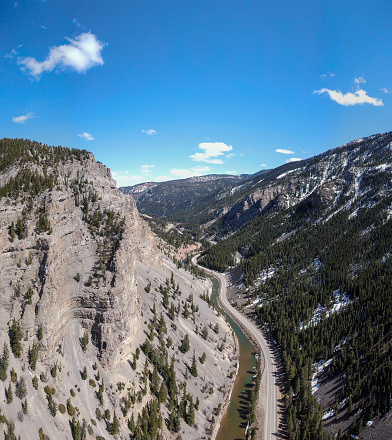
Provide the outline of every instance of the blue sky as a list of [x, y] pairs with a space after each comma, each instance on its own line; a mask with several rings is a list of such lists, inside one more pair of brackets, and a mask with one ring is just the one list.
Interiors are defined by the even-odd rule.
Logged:
[[83, 148], [93, 152], [96, 158], [110, 167], [119, 185], [130, 185], [144, 181], [163, 180], [213, 173], [250, 173], [280, 165], [290, 160], [304, 159], [357, 138], [392, 130], [392, 3], [388, 1], [253, 1], [120, 0], [116, 1], [2, 0], [0, 4], [0, 137], [33, 139], [47, 144]]

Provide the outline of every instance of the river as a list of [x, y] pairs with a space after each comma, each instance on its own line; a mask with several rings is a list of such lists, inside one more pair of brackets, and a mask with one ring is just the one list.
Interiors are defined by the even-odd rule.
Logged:
[[228, 408], [222, 419], [216, 440], [246, 440], [245, 432], [248, 420], [248, 405], [250, 398], [250, 394], [253, 387], [253, 377], [257, 370], [257, 364], [255, 356], [256, 351], [255, 348], [234, 320], [220, 307], [218, 302], [219, 290], [219, 282], [215, 277], [211, 276], [213, 284], [212, 299], [216, 307], [219, 308], [220, 312], [226, 316], [228, 321], [236, 335], [239, 343], [239, 366], [237, 375]]

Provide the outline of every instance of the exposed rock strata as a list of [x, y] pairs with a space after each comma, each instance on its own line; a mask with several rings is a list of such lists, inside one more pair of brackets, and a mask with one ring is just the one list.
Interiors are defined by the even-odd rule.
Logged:
[[[34, 198], [32, 210], [26, 214], [26, 197], [20, 197], [15, 200], [4, 198], [0, 199], [0, 242], [2, 253], [0, 268], [2, 275], [0, 282], [1, 296], [1, 330], [7, 332], [9, 320], [15, 318], [20, 322], [23, 333], [29, 339], [35, 335], [39, 325], [43, 325], [44, 337], [41, 343], [41, 356], [49, 358], [67, 331], [70, 321], [78, 318], [99, 347], [101, 363], [107, 367], [113, 367], [120, 361], [129, 356], [133, 336], [139, 327], [140, 299], [136, 284], [136, 257], [152, 265], [159, 264], [160, 258], [150, 231], [139, 216], [132, 198], [119, 192], [108, 168], [94, 160], [92, 155], [81, 161], [68, 161], [57, 169], [58, 183], [51, 191], [47, 190]], [[90, 230], [82, 208], [81, 198], [94, 193], [96, 201], [90, 203], [89, 211], [109, 209], [124, 219], [124, 225], [118, 247], [104, 276], [95, 276], [99, 255], [100, 238]], [[24, 238], [11, 241], [9, 232], [10, 222], [15, 222], [24, 215]], [[44, 209], [52, 231], [36, 233], [36, 228], [39, 208]], [[3, 184], [16, 175], [16, 166], [1, 173], [0, 180]], [[34, 173], [43, 173], [43, 167], [35, 164], [30, 166]], [[71, 182], [79, 182], [76, 197]], [[25, 293], [31, 287], [32, 297], [26, 300]], [[16, 298], [16, 289], [20, 289], [20, 296]], [[47, 169], [48, 174], [55, 170]]]

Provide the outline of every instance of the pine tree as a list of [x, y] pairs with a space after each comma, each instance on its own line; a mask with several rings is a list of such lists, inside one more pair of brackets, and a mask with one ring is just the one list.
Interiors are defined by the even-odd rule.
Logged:
[[192, 396], [191, 396], [189, 400], [189, 408], [186, 414], [185, 420], [186, 422], [189, 426], [193, 426], [195, 421], [195, 409]]
[[43, 326], [41, 323], [38, 328], [38, 331], [37, 336], [39, 341], [41, 341], [43, 338]]
[[8, 345], [4, 342], [3, 349], [3, 350], [0, 362], [0, 379], [4, 382], [7, 378], [7, 372], [9, 364], [9, 352]]
[[189, 336], [187, 333], [182, 341], [182, 342], [181, 346], [179, 348], [182, 353], [184, 353], [184, 354], [188, 352], [190, 348]]
[[117, 417], [115, 411], [113, 417], [113, 422], [109, 424], [108, 428], [108, 432], [112, 435], [114, 435], [118, 433], [119, 431], [119, 421]]
[[11, 383], [10, 381], [6, 394], [7, 400], [7, 404], [10, 404], [13, 400], [13, 394], [11, 384]]
[[29, 346], [29, 361], [30, 367], [32, 371], [35, 371], [38, 358], [39, 350], [39, 344], [33, 343], [33, 345], [31, 349]]
[[10, 337], [11, 349], [13, 353], [16, 358], [19, 358], [22, 352], [22, 346], [21, 341], [23, 336], [22, 333], [21, 329], [19, 325], [14, 318], [12, 324], [10, 331]]
[[204, 351], [200, 359], [201, 364], [204, 364], [206, 360], [206, 354]]
[[84, 380], [88, 379], [87, 378], [87, 372], [86, 365], [81, 373], [81, 378]]
[[159, 391], [158, 399], [159, 403], [165, 403], [168, 397], [168, 393], [167, 388], [163, 380], [162, 382]]
[[176, 410], [173, 410], [170, 415], [168, 427], [170, 431], [177, 433], [180, 429], [180, 421], [178, 413]]
[[27, 396], [27, 389], [25, 380], [22, 376], [19, 381], [16, 385], [16, 389], [15, 393], [18, 398], [22, 400], [23, 399]]
[[199, 376], [198, 375], [197, 366], [196, 360], [195, 351], [195, 349], [193, 353], [192, 363], [190, 371], [192, 376], [195, 377]]
[[159, 391], [159, 377], [158, 370], [156, 365], [154, 365], [153, 374], [152, 372], [150, 383], [150, 388], [152, 393], [156, 396], [158, 395]]
[[84, 331], [83, 336], [80, 340], [82, 349], [84, 352], [86, 351], [89, 340], [89, 336], [87, 332], [88, 331]]

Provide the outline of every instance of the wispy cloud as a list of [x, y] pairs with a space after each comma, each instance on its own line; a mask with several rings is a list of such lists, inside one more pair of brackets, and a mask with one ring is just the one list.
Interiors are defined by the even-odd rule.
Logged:
[[359, 86], [361, 84], [366, 84], [366, 79], [364, 77], [360, 76], [360, 77], [354, 79], [354, 84]]
[[18, 63], [22, 68], [22, 70], [27, 70], [27, 72], [37, 79], [45, 72], [50, 72], [57, 68], [62, 69], [71, 68], [79, 73], [83, 73], [95, 66], [103, 65], [104, 61], [101, 54], [105, 44], [99, 41], [95, 35], [91, 33], [82, 33], [73, 39], [66, 38], [69, 43], [59, 46], [55, 46], [51, 48], [48, 55], [44, 61], [38, 61], [32, 57], [19, 58]]
[[231, 175], [237, 175], [238, 173], [234, 170], [228, 170], [230, 171], [226, 171], [225, 173]]
[[302, 160], [304, 159], [298, 158], [291, 158], [287, 160], [286, 159], [286, 163], [297, 162]]
[[267, 164], [261, 164], [258, 166], [263, 167], [267, 167]]
[[27, 120], [39, 117], [33, 114], [35, 113], [30, 112], [28, 114], [15, 117], [12, 118], [13, 122], [15, 123], [24, 124]]
[[193, 161], [210, 163], [213, 164], [222, 164], [223, 160], [216, 157], [223, 156], [225, 152], [232, 151], [233, 147], [221, 142], [207, 142], [199, 144], [199, 148], [205, 152], [200, 153], [198, 152], [190, 156]]
[[181, 169], [173, 168], [170, 172], [171, 175], [180, 178], [188, 178], [196, 176], [200, 176], [211, 171], [211, 168], [207, 166], [201, 166], [197, 167], [193, 167], [190, 169]]
[[320, 77], [324, 79], [328, 78], [329, 77], [333, 77], [337, 74], [329, 72], [328, 72], [327, 73], [321, 74]]
[[283, 154], [288, 154], [288, 155], [292, 154], [296, 154], [292, 151], [287, 149], [281, 149], [279, 148], [275, 150], [275, 152]]
[[392, 93], [385, 87], [383, 88], [380, 89], [380, 90], [385, 93], [388, 94]]
[[146, 134], [149, 135], [153, 135], [157, 134], [156, 130], [152, 129], [148, 129], [150, 130], [141, 130], [141, 132]]
[[123, 171], [119, 170], [117, 171], [112, 171], [112, 175], [115, 180], [116, 180], [117, 184], [118, 187], [127, 186], [131, 186], [141, 182], [145, 181], [145, 176], [139, 175], [133, 175], [128, 172], [129, 171]]
[[331, 90], [326, 88], [322, 88], [322, 89], [314, 91], [314, 93], [319, 95], [327, 93], [331, 100], [332, 100], [343, 106], [352, 106], [357, 105], [370, 104], [376, 106], [384, 106], [382, 99], [368, 96], [366, 90], [359, 89], [353, 93], [352, 92], [344, 93], [338, 90]]
[[82, 138], [83, 138], [88, 141], [90, 141], [94, 140], [94, 137], [90, 134], [86, 132], [82, 133], [77, 135]]
[[86, 28], [82, 25], [80, 23], [75, 17], [72, 21], [76, 26], [81, 28], [84, 29]]
[[151, 173], [152, 169], [156, 166], [152, 165], [142, 165], [140, 168], [140, 172], [145, 175], [151, 175]]
[[16, 54], [17, 56], [17, 51], [14, 49], [12, 49], [10, 53], [5, 55], [4, 58], [12, 59], [15, 58]]
[[41, 27], [43, 30], [47, 30], [47, 27], [43, 26], [42, 24]]

